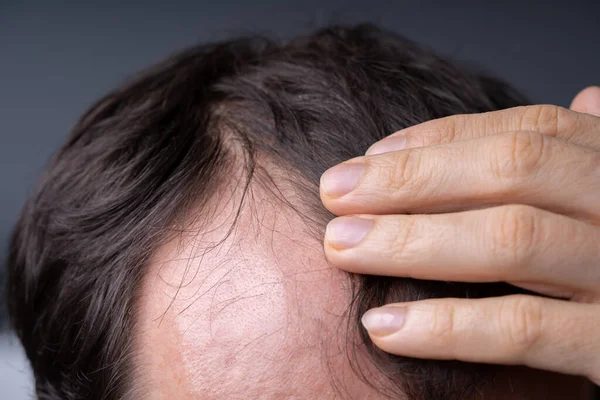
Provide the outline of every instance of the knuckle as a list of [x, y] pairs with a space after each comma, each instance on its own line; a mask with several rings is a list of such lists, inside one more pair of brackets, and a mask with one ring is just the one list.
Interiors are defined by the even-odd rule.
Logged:
[[510, 350], [517, 354], [521, 354], [535, 346], [542, 334], [543, 326], [543, 301], [539, 298], [534, 296], [518, 295], [506, 301], [500, 309], [499, 327], [503, 332]]
[[416, 238], [415, 229], [416, 222], [414, 219], [407, 217], [408, 218], [403, 218], [400, 224], [394, 226], [394, 229], [390, 230], [391, 233], [389, 246], [384, 247], [391, 250], [390, 258], [395, 261], [406, 261], [406, 259], [410, 257], [412, 245]]
[[435, 344], [439, 346], [449, 346], [455, 333], [455, 308], [452, 304], [442, 303], [434, 305], [429, 332], [430, 340]]
[[490, 158], [492, 162], [491, 169], [493, 174], [496, 179], [501, 182], [518, 180], [533, 175], [540, 166], [545, 157], [549, 147], [548, 138], [544, 135], [536, 132], [524, 131], [518, 131], [498, 136], [498, 143], [495, 143], [495, 149], [494, 156]]
[[406, 136], [408, 143], [412, 144], [412, 147], [422, 147], [443, 144], [453, 142], [457, 138], [459, 131], [463, 133], [466, 122], [467, 115], [452, 115], [423, 123], [413, 132], [410, 127]]
[[428, 177], [424, 175], [424, 171], [422, 167], [423, 158], [422, 156], [423, 152], [422, 149], [409, 149], [401, 152], [397, 152], [395, 158], [391, 164], [381, 169], [381, 174], [379, 178], [383, 186], [392, 193], [404, 191], [408, 191], [412, 194], [421, 192], [428, 181]]
[[536, 209], [530, 206], [520, 205], [514, 205], [495, 208], [490, 217], [491, 222], [488, 230], [491, 243], [489, 243], [491, 262], [496, 263], [501, 262], [506, 269], [515, 272], [520, 270], [519, 266], [526, 264], [529, 260], [532, 254], [532, 250], [538, 241], [539, 233], [539, 217]]
[[554, 105], [535, 105], [533, 106], [525, 107], [521, 119], [518, 129], [533, 130], [550, 135], [556, 135], [565, 125], [570, 123], [574, 119], [573, 114], [568, 110], [562, 107]]
[[464, 115], [455, 115], [440, 119], [438, 129], [436, 130], [437, 134], [437, 139], [436, 144], [442, 144], [454, 142], [457, 137], [457, 133], [460, 128], [458, 127], [463, 127], [466, 125], [466, 121], [467, 115]]

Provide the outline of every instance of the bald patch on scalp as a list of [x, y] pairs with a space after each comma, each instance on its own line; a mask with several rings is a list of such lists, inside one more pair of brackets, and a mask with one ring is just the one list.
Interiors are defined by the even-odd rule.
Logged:
[[[238, 188], [228, 195], [215, 197], [210, 209], [213, 214], [209, 225], [202, 223], [206, 210], [187, 214], [197, 221], [160, 247], [153, 256], [142, 290], [139, 306], [137, 341], [138, 379], [145, 383], [145, 397], [152, 399], [183, 398], [263, 398], [379, 398], [380, 394], [356, 378], [349, 362], [346, 330], [351, 289], [348, 275], [328, 265], [319, 242], [298, 212], [281, 204], [269, 193], [253, 184], [245, 197]], [[281, 192], [287, 198], [295, 198], [289, 187]]]

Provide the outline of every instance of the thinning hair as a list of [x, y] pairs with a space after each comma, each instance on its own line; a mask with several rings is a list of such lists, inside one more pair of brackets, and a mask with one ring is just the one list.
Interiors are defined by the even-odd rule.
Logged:
[[[170, 228], [191, 206], [207, 204], [220, 184], [233, 178], [227, 173], [233, 164], [244, 165], [243, 177], [238, 184], [247, 187], [256, 176], [269, 177], [269, 170], [260, 164], [259, 156], [288, 171], [305, 205], [302, 211], [318, 240], [332, 216], [320, 203], [318, 195], [319, 177], [326, 169], [349, 158], [361, 155], [372, 143], [395, 131], [424, 121], [454, 114], [483, 112], [527, 104], [524, 98], [510, 87], [496, 79], [445, 60], [402, 37], [368, 25], [352, 27], [332, 27], [281, 44], [258, 36], [195, 46], [158, 63], [102, 98], [78, 121], [63, 147], [55, 154], [36, 189], [24, 206], [10, 243], [7, 292], [9, 315], [33, 368], [37, 395], [41, 399], [111, 399], [131, 397], [133, 346], [138, 291], [152, 253], [166, 240]], [[480, 297], [511, 293], [515, 289], [503, 284], [467, 284], [355, 275], [349, 322], [363, 337], [372, 361], [389, 381], [392, 395], [402, 393], [413, 399], [464, 399], [473, 394], [490, 370], [480, 365], [447, 361], [418, 360], [386, 354], [372, 346], [358, 319], [366, 309], [392, 302], [437, 297]]]

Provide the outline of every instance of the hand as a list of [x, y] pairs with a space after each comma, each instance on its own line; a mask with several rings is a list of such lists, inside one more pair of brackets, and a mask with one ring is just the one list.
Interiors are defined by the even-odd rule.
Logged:
[[327, 208], [339, 216], [328, 225], [325, 241], [326, 256], [335, 266], [356, 273], [469, 282], [504, 281], [554, 298], [529, 295], [518, 295], [481, 299], [434, 299], [389, 305], [368, 311], [362, 320], [375, 345], [388, 352], [413, 357], [502, 364], [517, 364], [569, 374], [583, 375], [600, 385], [600, 88], [589, 88], [576, 97], [570, 110], [554, 106], [532, 106], [474, 115], [458, 115], [427, 122], [396, 133], [372, 146], [365, 156], [350, 160], [327, 171], [321, 179], [321, 198]]

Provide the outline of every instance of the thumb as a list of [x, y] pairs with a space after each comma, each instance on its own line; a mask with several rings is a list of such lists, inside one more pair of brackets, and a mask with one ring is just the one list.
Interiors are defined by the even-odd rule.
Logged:
[[600, 87], [596, 86], [591, 86], [584, 89], [577, 94], [570, 105], [570, 109], [577, 112], [586, 113], [598, 116], [600, 116]]

